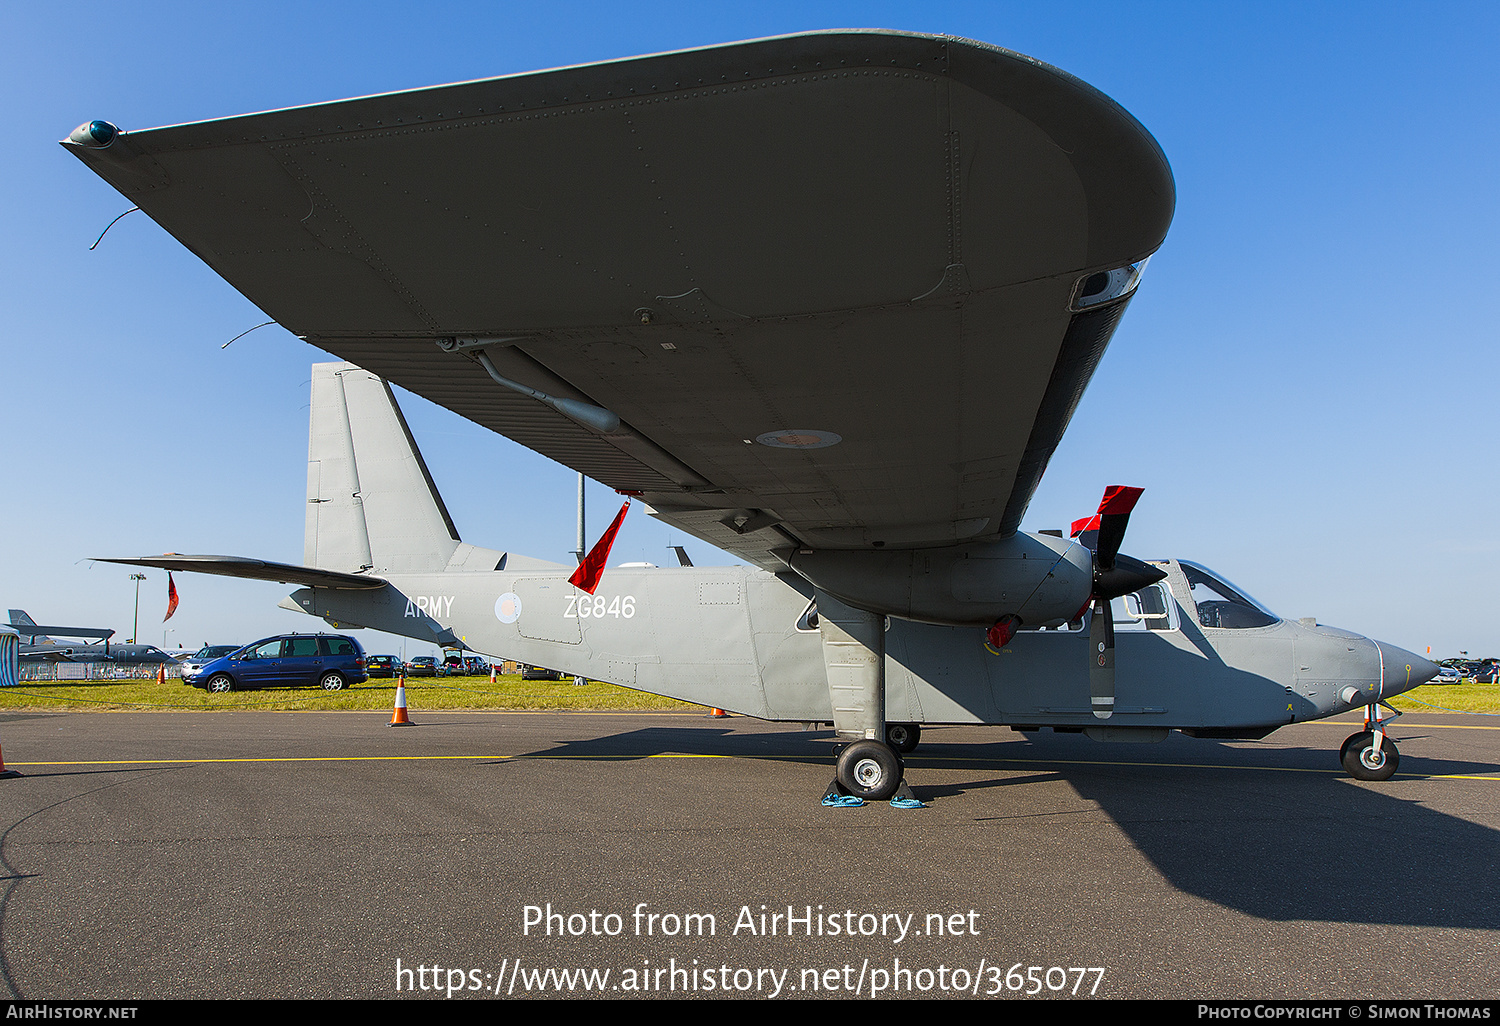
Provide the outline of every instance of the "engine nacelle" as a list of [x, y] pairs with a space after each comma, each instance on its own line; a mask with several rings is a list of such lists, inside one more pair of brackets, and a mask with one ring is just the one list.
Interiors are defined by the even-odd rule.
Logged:
[[794, 550], [790, 566], [815, 586], [849, 604], [876, 613], [940, 625], [988, 627], [1009, 614], [1027, 625], [1057, 625], [1077, 615], [1089, 600], [1093, 586], [1092, 554], [1085, 546], [1047, 535], [1017, 534], [1003, 540], [967, 543], [936, 549], [878, 550]]

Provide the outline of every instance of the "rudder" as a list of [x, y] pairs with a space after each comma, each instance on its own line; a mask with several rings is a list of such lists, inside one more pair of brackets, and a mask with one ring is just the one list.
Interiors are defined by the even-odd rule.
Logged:
[[461, 542], [388, 384], [383, 379], [350, 363], [325, 363], [313, 365], [309, 442], [304, 561], [308, 566], [353, 572], [369, 569], [377, 574], [443, 571]]

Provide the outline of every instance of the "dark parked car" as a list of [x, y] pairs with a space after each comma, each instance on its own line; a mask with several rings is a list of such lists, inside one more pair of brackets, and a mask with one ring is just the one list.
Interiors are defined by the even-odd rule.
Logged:
[[205, 664], [185, 682], [213, 693], [268, 686], [319, 686], [327, 690], [338, 690], [368, 680], [365, 655], [357, 639], [341, 635], [305, 635], [295, 634], [263, 639]]
[[366, 665], [368, 676], [372, 678], [395, 678], [401, 672], [401, 664], [395, 656], [389, 655], [374, 655], [367, 658]]
[[427, 656], [418, 656], [407, 662], [405, 666], [405, 676], [414, 677], [423, 676], [434, 677], [438, 675], [438, 664], [435, 657]]
[[543, 667], [527, 665], [522, 668], [521, 675], [522, 680], [544, 680], [557, 681], [561, 680], [563, 675], [560, 671], [551, 670]]

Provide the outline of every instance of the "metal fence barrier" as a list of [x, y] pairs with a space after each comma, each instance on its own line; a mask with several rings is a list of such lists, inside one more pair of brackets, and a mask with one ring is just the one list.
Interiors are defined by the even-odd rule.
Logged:
[[[50, 682], [146, 680], [156, 680], [160, 668], [158, 664], [122, 664], [110, 662], [27, 662], [19, 664], [19, 683]], [[164, 669], [168, 679], [181, 679], [181, 667], [175, 664], [167, 664]]]

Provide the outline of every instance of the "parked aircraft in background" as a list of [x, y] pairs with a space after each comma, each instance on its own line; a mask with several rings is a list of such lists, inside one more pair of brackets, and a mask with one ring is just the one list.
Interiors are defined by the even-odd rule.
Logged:
[[[366, 626], [773, 720], [830, 724], [848, 743], [837, 757], [836, 787], [865, 799], [892, 796], [924, 724], [980, 723], [1083, 732], [1102, 741], [1159, 741], [1173, 729], [1204, 737], [1260, 738], [1284, 724], [1364, 708], [1373, 725], [1345, 742], [1344, 766], [1363, 779], [1388, 778], [1399, 758], [1380, 721], [1378, 703], [1431, 677], [1436, 667], [1412, 653], [1322, 624], [1286, 622], [1196, 563], [1134, 560], [1119, 549], [1139, 489], [1113, 489], [1070, 538], [1019, 530], [1030, 499], [1172, 217], [1175, 184], [1155, 139], [1116, 103], [1066, 73], [1005, 50], [949, 37], [859, 31], [806, 34], [137, 132], [94, 120], [63, 144], [291, 332], [349, 361], [314, 367], [303, 566], [224, 556], [165, 556], [115, 561], [299, 584], [287, 604], [341, 627]], [[642, 501], [651, 515], [745, 559], [749, 567], [641, 567], [574, 576], [572, 567], [461, 542], [386, 382], [394, 382]]]
[[[143, 664], [170, 663], [176, 661], [172, 655], [154, 646], [142, 644], [122, 643], [111, 644], [110, 639], [116, 633], [113, 629], [38, 625], [23, 609], [9, 609], [10, 626], [21, 635], [20, 661], [114, 662], [124, 664]], [[56, 640], [54, 636], [68, 638], [99, 639], [97, 644], [75, 643]]]

